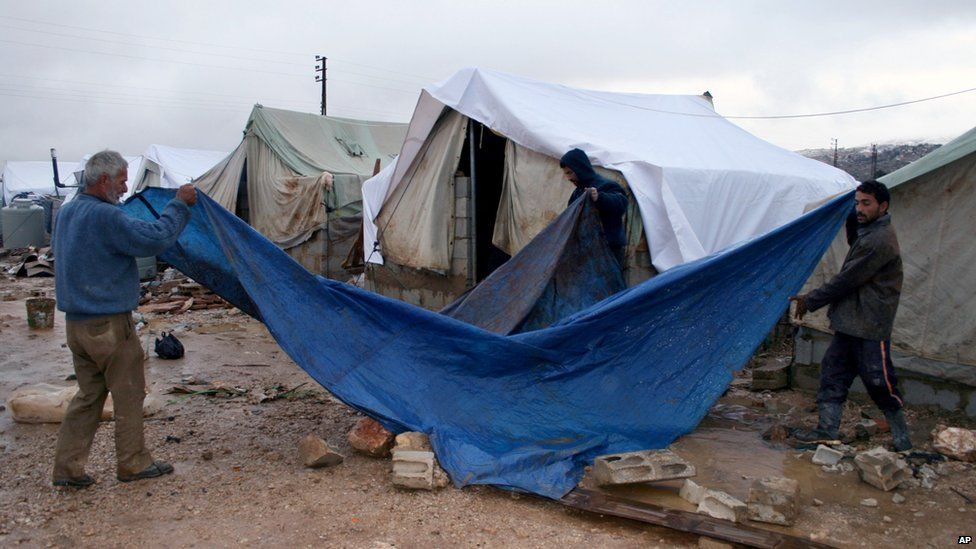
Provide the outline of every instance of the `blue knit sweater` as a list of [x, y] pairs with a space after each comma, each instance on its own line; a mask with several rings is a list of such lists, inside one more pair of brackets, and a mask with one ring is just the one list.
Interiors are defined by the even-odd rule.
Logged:
[[118, 207], [89, 194], [79, 193], [73, 200], [62, 207], [58, 213], [52, 243], [55, 256], [56, 294], [58, 308], [65, 312], [67, 320], [83, 320], [94, 317], [132, 311], [139, 305], [139, 277], [135, 258], [157, 255], [173, 245], [191, 217], [189, 207], [182, 201], [174, 199], [166, 206], [158, 220], [148, 222], [129, 217]]

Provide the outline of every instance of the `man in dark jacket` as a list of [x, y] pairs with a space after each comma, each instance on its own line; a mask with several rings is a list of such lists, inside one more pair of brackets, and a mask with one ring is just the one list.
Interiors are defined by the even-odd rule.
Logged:
[[619, 265], [623, 268], [625, 257], [626, 238], [624, 230], [623, 219], [628, 203], [627, 196], [620, 185], [597, 174], [584, 151], [577, 148], [565, 153], [559, 163], [567, 179], [576, 186], [569, 200], [569, 205], [585, 193], [594, 203], [598, 210], [606, 240]]
[[818, 394], [819, 422], [816, 430], [798, 433], [796, 438], [807, 441], [838, 438], [843, 405], [855, 376], [860, 376], [870, 396], [884, 413], [888, 421], [897, 451], [906, 451], [912, 446], [902, 408], [903, 404], [891, 358], [890, 336], [899, 301], [903, 277], [899, 245], [888, 211], [891, 196], [885, 185], [876, 181], [866, 181], [857, 188], [855, 196], [858, 227], [857, 234], [839, 273], [823, 286], [807, 294], [790, 297], [796, 304], [795, 317], [800, 320], [807, 311], [814, 311], [829, 304], [828, 314], [831, 328], [835, 334], [821, 362], [821, 380]]

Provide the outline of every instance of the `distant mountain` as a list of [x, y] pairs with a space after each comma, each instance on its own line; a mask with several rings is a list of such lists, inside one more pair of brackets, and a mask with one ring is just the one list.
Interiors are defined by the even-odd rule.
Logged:
[[[890, 173], [922, 157], [941, 146], [941, 144], [918, 142], [900, 143], [877, 143], [877, 166], [874, 178]], [[860, 182], [871, 179], [872, 154], [871, 145], [862, 147], [850, 148], [838, 148], [837, 153], [837, 167], [847, 172]], [[834, 149], [806, 149], [795, 151], [801, 155], [829, 164], [833, 164]]]

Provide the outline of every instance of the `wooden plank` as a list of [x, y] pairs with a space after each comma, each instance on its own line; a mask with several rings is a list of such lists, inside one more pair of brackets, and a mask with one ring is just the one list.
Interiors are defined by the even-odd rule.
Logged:
[[723, 540], [753, 547], [782, 549], [793, 548], [827, 548], [831, 546], [795, 536], [715, 518], [700, 514], [627, 499], [584, 488], [576, 488], [560, 500], [565, 505], [591, 512], [635, 520], [646, 523]]

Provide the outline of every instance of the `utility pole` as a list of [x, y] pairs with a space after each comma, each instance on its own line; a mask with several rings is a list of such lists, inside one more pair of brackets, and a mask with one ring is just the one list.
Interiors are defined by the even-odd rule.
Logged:
[[838, 163], [838, 138], [832, 138], [833, 154], [833, 166], [836, 167]]
[[327, 59], [326, 57], [317, 55], [315, 59], [317, 63], [321, 62], [321, 66], [316, 65], [315, 70], [316, 73], [322, 73], [315, 75], [315, 81], [321, 83], [321, 110], [320, 114], [324, 116], [327, 115], [327, 75], [326, 73], [327, 69], [326, 65]]
[[877, 149], [876, 144], [872, 144], [872, 153], [871, 170], [870, 179], [874, 179], [876, 177], [877, 169]]

